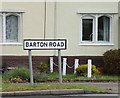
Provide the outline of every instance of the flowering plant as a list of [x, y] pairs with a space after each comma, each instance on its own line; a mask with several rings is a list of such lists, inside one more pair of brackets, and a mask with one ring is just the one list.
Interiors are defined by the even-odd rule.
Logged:
[[102, 73], [103, 75], [104, 68], [97, 68], [101, 75]]
[[41, 62], [39, 66], [37, 68], [38, 71], [43, 72], [47, 72], [49, 68], [48, 67], [46, 63], [42, 62]]

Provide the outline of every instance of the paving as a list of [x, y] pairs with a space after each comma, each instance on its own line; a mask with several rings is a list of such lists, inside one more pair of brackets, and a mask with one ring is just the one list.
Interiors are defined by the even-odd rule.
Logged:
[[[77, 82], [73, 83], [63, 83], [65, 86], [65, 84], [74, 85], [79, 85], [92, 86], [101, 88], [105, 88], [109, 90], [109, 93], [120, 93], [120, 84], [119, 83], [107, 82], [103, 83], [105, 82], [94, 82], [96, 83], [90, 82], [85, 82], [83, 83]], [[54, 84], [59, 84], [57, 83], [51, 83]], [[51, 84], [50, 82], [49, 84]]]
[[120, 85], [119, 83], [113, 83], [111, 82], [107, 83], [101, 82], [95, 83], [89, 82], [85, 82], [83, 83], [65, 83], [63, 84], [68, 84], [79, 85], [92, 86], [101, 88], [105, 88], [108, 89], [110, 93], [120, 93], [119, 90], [120, 92], [120, 87], [119, 89]]
[[[43, 90], [29, 91], [21, 91], [7, 92], [3, 92], [1, 93], [3, 97], [4, 96], [17, 96], [24, 95], [22, 96], [35, 95], [59, 95], [74, 94], [109, 94], [111, 93], [118, 94], [119, 92], [118, 88], [119, 84], [117, 83], [111, 83], [113, 82], [107, 83], [99, 83], [85, 82], [83, 83], [78, 82], [74, 83], [64, 83], [61, 85], [67, 85], [65, 84], [72, 85], [78, 85], [93, 86], [103, 88], [105, 88], [109, 90], [109, 92], [95, 91], [86, 90], [82, 89], [66, 89], [62, 90], [64, 89], [60, 90]], [[59, 84], [58, 82], [56, 83], [47, 83], [50, 84]], [[23, 85], [27, 85], [25, 84], [20, 84]]]
[[18, 96], [4, 97], [1, 98], [120, 98], [120, 96], [117, 94], [71, 94], [73, 95], [70, 94], [68, 95], [38, 95], [24, 96]]

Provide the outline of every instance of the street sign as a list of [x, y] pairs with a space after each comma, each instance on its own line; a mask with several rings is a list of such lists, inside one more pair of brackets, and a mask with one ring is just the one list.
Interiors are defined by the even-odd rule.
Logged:
[[31, 50], [58, 50], [58, 57], [59, 71], [59, 80], [60, 84], [62, 84], [62, 80], [61, 65], [61, 51], [59, 50], [65, 50], [66, 48], [67, 43], [66, 45], [67, 42], [66, 39], [48, 39], [50, 40], [46, 39], [24, 39], [23, 46], [24, 50], [28, 50], [29, 60], [30, 74], [30, 80], [32, 87], [34, 82], [33, 81], [33, 76], [32, 63], [32, 59]]
[[58, 40], [60, 39], [56, 40], [58, 39], [52, 40], [54, 39], [48, 40], [40, 40], [34, 39], [36, 40], [32, 39], [25, 39], [23, 44], [24, 46], [24, 50], [60, 50], [58, 49], [63, 50], [67, 49], [66, 48], [66, 40], [64, 39], [62, 39]]

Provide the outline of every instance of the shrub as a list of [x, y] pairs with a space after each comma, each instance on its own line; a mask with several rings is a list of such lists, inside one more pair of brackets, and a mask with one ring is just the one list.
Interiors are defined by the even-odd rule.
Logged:
[[14, 82], [12, 81], [16, 80], [14, 81], [19, 80], [21, 81], [21, 79], [24, 81], [29, 81], [30, 79], [30, 73], [28, 68], [26, 67], [20, 67], [15, 69], [7, 71], [3, 74], [3, 80], [5, 81], [9, 81]]
[[42, 62], [40, 64], [36, 69], [37, 70], [41, 73], [44, 72], [48, 73], [49, 72], [49, 68], [46, 63]]
[[2, 65], [2, 73], [3, 73], [7, 70], [8, 64], [7, 62], [3, 62]]
[[44, 72], [40, 73], [41, 72], [35, 72], [34, 75], [34, 79], [36, 82], [47, 81], [49, 76], [48, 75], [48, 74]]
[[[88, 65], [86, 64], [82, 65], [81, 65], [77, 68], [76, 69], [76, 74], [80, 76], [87, 76]], [[99, 72], [98, 70], [97, 70], [95, 65], [92, 65], [92, 75], [94, 75], [94, 76], [100, 73]]]
[[49, 66], [47, 66], [47, 64], [43, 62], [41, 62], [40, 65], [33, 69], [34, 75], [34, 79], [36, 82], [45, 81], [48, 79], [49, 71]]
[[101, 75], [102, 73], [103, 75], [104, 68], [97, 68]]
[[120, 75], [120, 50], [114, 49], [113, 51], [112, 49], [107, 51], [103, 54], [104, 66], [103, 64], [104, 72], [105, 74], [114, 75]]
[[50, 73], [48, 79], [50, 80], [54, 79], [52, 80], [56, 79], [55, 80], [58, 79], [59, 79], [59, 73], [55, 72], [51, 72], [53, 73]]

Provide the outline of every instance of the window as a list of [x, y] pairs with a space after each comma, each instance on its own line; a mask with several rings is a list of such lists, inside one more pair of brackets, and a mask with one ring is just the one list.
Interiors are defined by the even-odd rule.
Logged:
[[6, 19], [6, 42], [18, 42], [18, 17], [13, 15], [9, 15], [11, 16], [7, 16]]
[[113, 15], [103, 14], [104, 15], [98, 14], [82, 14], [81, 17], [81, 24], [80, 39], [80, 44], [87, 45], [87, 44], [90, 45], [90, 44], [93, 45], [108, 45], [106, 44], [110, 45], [111, 44], [112, 46], [112, 31], [113, 25], [112, 27], [113, 23], [112, 25], [113, 21]]
[[82, 22], [82, 40], [85, 41], [92, 41], [93, 40], [92, 36], [93, 30], [93, 19], [83, 19]]
[[0, 20], [0, 24], [1, 22], [0, 27], [1, 32], [2, 30], [1, 38], [0, 42], [4, 44], [18, 44], [22, 42], [22, 37], [21, 39], [22, 35], [21, 37], [22, 33], [21, 34], [22, 27], [21, 29], [22, 25], [22, 18], [21, 13], [14, 13], [2, 12], [0, 15], [1, 15]]
[[[0, 32], [2, 33], [2, 14], [0, 14]], [[0, 44], [2, 41], [2, 35], [1, 33], [0, 36]]]
[[102, 16], [98, 18], [98, 41], [108, 41], [109, 42], [110, 28], [110, 18], [105, 16]]

